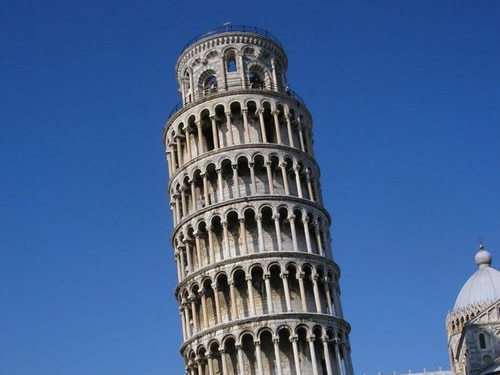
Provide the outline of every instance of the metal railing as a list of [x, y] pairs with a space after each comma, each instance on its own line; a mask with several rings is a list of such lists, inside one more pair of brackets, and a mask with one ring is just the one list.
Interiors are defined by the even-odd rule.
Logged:
[[196, 90], [193, 97], [189, 97], [177, 104], [170, 112], [167, 118], [167, 122], [180, 110], [185, 107], [195, 105], [199, 101], [203, 99], [209, 98], [214, 95], [224, 93], [231, 91], [252, 90], [261, 91], [265, 91], [270, 93], [275, 92], [283, 93], [295, 99], [304, 105], [303, 99], [294, 91], [287, 86], [260, 83], [256, 84], [250, 84], [245, 88], [239, 85], [226, 88], [212, 87], [205, 88], [204, 90]]
[[267, 31], [256, 27], [241, 25], [224, 25], [226, 26], [217, 27], [195, 37], [188, 42], [182, 49], [180, 55], [190, 46], [198, 41], [202, 39], [210, 36], [224, 33], [235, 32], [244, 32], [251, 33], [263, 36], [275, 42], [279, 47], [283, 48], [279, 40], [273, 35]]

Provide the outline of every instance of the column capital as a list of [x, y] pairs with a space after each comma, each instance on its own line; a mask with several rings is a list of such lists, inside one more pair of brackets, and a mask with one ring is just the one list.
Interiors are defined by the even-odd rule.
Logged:
[[265, 113], [264, 112], [264, 108], [260, 107], [256, 110], [256, 113], [261, 114]]
[[273, 336], [272, 339], [273, 343], [275, 344], [279, 343], [279, 337], [277, 336]]
[[225, 111], [225, 115], [228, 117], [231, 117], [231, 111]]
[[298, 342], [298, 336], [296, 335], [291, 335], [289, 338], [290, 342]]
[[254, 343], [255, 346], [259, 346], [260, 344], [260, 340], [255, 340]]
[[236, 344], [235, 346], [238, 351], [242, 349], [242, 347], [241, 343]]
[[237, 170], [238, 164], [232, 164], [232, 168], [235, 170]]
[[282, 272], [280, 276], [283, 280], [284, 279], [288, 278], [289, 274], [289, 272], [287, 271], [283, 272]]
[[215, 115], [210, 115], [209, 117], [211, 121], [215, 121], [216, 117]]
[[280, 113], [281, 112], [277, 109], [276, 109], [272, 111], [272, 114], [275, 115], [279, 115]]
[[315, 336], [310, 336], [305, 339], [309, 342], [314, 342], [315, 340]]
[[248, 108], [246, 107], [242, 107], [244, 108], [241, 108], [242, 113], [248, 113]]
[[239, 218], [238, 219], [239, 222], [244, 224], [245, 222], [245, 218], [243, 217]]
[[270, 275], [271, 277], [270, 273], [264, 273], [263, 275], [264, 279], [270, 279]]
[[246, 281], [252, 281], [253, 280], [251, 275], [248, 275], [245, 277]]

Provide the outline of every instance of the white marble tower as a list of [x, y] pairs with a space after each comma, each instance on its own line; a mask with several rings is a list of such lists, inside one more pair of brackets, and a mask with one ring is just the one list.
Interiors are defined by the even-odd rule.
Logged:
[[183, 101], [170, 113], [163, 136], [168, 161], [169, 179], [168, 187], [174, 224], [172, 239], [179, 282], [175, 291], [178, 302], [184, 342], [180, 349], [185, 361], [186, 375], [353, 375], [349, 339], [350, 326], [344, 319], [340, 300], [339, 269], [333, 258], [329, 235], [330, 217], [322, 205], [319, 168], [313, 156], [312, 117], [302, 99], [289, 88], [286, 77], [287, 57], [279, 41], [266, 31], [247, 26], [225, 26], [195, 38], [184, 47], [174, 69]]

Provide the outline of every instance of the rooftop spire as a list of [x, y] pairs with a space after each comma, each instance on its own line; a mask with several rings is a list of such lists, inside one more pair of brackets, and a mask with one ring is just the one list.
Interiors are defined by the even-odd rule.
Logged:
[[482, 242], [480, 242], [479, 247], [479, 249], [475, 256], [475, 261], [479, 268], [482, 268], [490, 266], [492, 262], [492, 258], [491, 254], [487, 251], [486, 251]]

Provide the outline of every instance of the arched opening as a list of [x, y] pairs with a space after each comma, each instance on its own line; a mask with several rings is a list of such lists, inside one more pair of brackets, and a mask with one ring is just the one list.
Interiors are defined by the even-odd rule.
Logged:
[[263, 273], [263, 268], [256, 266], [251, 269], [252, 282], [254, 301], [256, 313], [257, 316], [260, 315], [269, 313], [266, 301], [267, 297]]
[[278, 313], [287, 311], [286, 305], [286, 301], [283, 286], [283, 282], [281, 278], [281, 267], [277, 264], [273, 264], [270, 268], [271, 299], [273, 306], [273, 312]]
[[278, 251], [278, 248], [275, 223], [273, 217], [273, 213], [271, 208], [267, 206], [264, 206], [261, 211], [262, 222], [263, 240], [265, 247], [264, 251]]
[[255, 350], [254, 340], [251, 334], [244, 334], [241, 340], [242, 349], [243, 353], [243, 364], [245, 375], [257, 375], [258, 371], [257, 366], [257, 362]]
[[237, 211], [230, 211], [227, 216], [227, 226], [229, 237], [229, 246], [233, 249], [233, 253], [236, 257], [242, 255], [241, 241], [240, 228]]
[[220, 306], [222, 322], [227, 322], [234, 319], [232, 315], [230, 292], [228, 280], [226, 274], [220, 274], [217, 278], [217, 290]]
[[301, 372], [304, 374], [313, 374], [312, 358], [309, 346], [307, 327], [298, 327], [296, 332], [298, 339], [298, 348], [299, 360], [301, 368]]
[[282, 370], [284, 374], [296, 375], [296, 371], [293, 354], [292, 344], [290, 340], [290, 331], [286, 328], [281, 328], [278, 332], [279, 341], [280, 363], [281, 361]]
[[239, 182], [238, 184], [240, 192], [240, 196], [251, 196], [251, 174], [248, 162], [248, 159], [244, 156], [238, 158], [237, 167]]
[[272, 333], [267, 330], [260, 333], [260, 341], [262, 357], [263, 369], [264, 374], [277, 375], [274, 347], [272, 337]]
[[248, 296], [246, 280], [244, 271], [240, 269], [236, 271], [233, 275], [233, 279], [235, 291], [235, 307], [237, 314], [233, 319], [248, 317], [249, 315]]
[[238, 361], [238, 356], [234, 338], [230, 337], [230, 338], [226, 339], [225, 344], [224, 342], [226, 361], [227, 369], [229, 374], [240, 375], [242, 375], [239, 370]]
[[236, 55], [234, 50], [229, 50], [225, 52], [226, 72], [228, 73], [237, 72]]
[[267, 176], [267, 171], [264, 158], [262, 155], [257, 155], [254, 160], [255, 161], [254, 168], [256, 187], [257, 193], [264, 194], [270, 194], [269, 186], [269, 182]]
[[236, 101], [230, 104], [230, 109], [232, 121], [232, 126], [233, 138], [236, 144], [245, 144], [245, 137], [243, 120], [242, 115], [241, 107], [240, 103]]
[[258, 227], [254, 210], [249, 208], [244, 211], [245, 226], [246, 234], [247, 246], [249, 253], [257, 253], [259, 250]]

